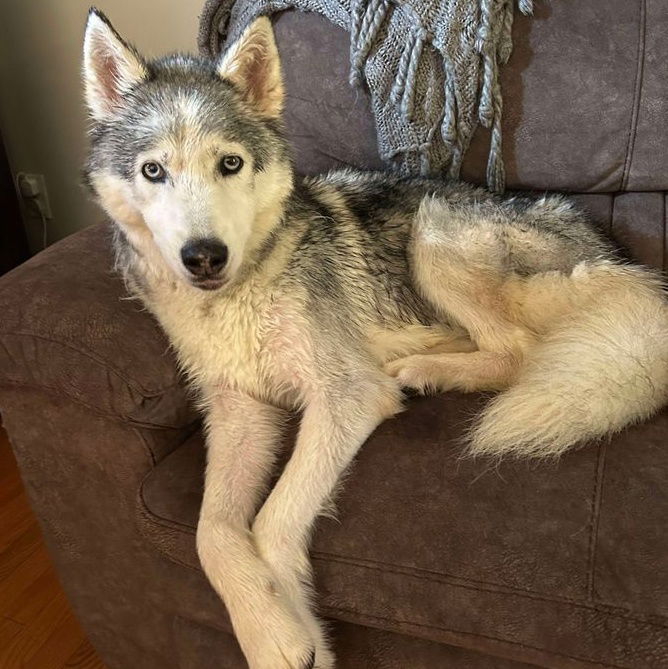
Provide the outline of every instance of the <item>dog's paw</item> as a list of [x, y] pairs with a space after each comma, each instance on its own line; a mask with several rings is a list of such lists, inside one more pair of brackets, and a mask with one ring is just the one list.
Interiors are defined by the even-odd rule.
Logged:
[[315, 669], [315, 651], [311, 649], [294, 653], [289, 649], [279, 649], [279, 652], [273, 652], [260, 656], [255, 659], [249, 659], [249, 669]]
[[277, 606], [271, 610], [263, 610], [261, 620], [257, 618], [250, 622], [236, 621], [235, 631], [250, 669], [314, 669], [316, 652], [314, 643], [306, 627], [298, 617], [285, 609]]
[[384, 370], [388, 375], [397, 379], [401, 387], [409, 389], [421, 394], [426, 394], [433, 389], [433, 375], [430, 362], [426, 358], [429, 356], [424, 356], [414, 355], [392, 361], [385, 365]]
[[288, 650], [281, 650], [277, 653], [272, 652], [268, 654], [264, 654], [254, 659], [248, 659], [248, 663], [249, 669], [316, 669], [315, 660], [315, 651], [311, 649], [304, 653], [302, 652], [298, 655], [292, 654]]
[[312, 611], [311, 568], [306, 546], [276, 541], [270, 529], [263, 524], [263, 519], [260, 515], [253, 528], [254, 539], [258, 554], [271, 570], [305, 626], [313, 642], [315, 651], [313, 669], [333, 669], [335, 665], [335, 657], [329, 646], [325, 628]]

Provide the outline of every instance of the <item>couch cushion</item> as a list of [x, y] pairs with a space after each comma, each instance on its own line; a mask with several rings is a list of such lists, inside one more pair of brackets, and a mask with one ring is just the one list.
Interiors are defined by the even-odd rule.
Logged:
[[652, 267], [666, 270], [668, 257], [668, 236], [666, 226], [666, 194], [661, 192], [635, 192], [616, 195], [614, 199], [611, 220], [610, 235], [629, 251], [630, 255], [638, 261]]
[[[664, 667], [668, 662], [668, 594], [665, 576], [668, 570], [668, 535], [664, 528], [668, 510], [668, 411], [644, 425], [633, 427], [607, 443], [592, 445], [567, 455], [559, 463], [507, 462], [496, 468], [487, 461], [461, 460], [459, 440], [464, 426], [484, 399], [454, 394], [413, 401], [406, 412], [381, 426], [361, 451], [339, 499], [339, 521], [320, 521], [312, 552], [324, 613], [336, 619], [467, 647], [549, 667]], [[201, 436], [195, 437], [157, 466], [143, 483], [140, 522], [147, 537], [170, 558], [198, 569], [194, 535], [201, 495], [204, 454]]]
[[615, 194], [570, 194], [571, 198], [584, 210], [588, 213], [592, 221], [607, 235], [615, 240], [623, 254], [636, 261], [656, 269], [668, 270], [668, 233], [666, 200], [668, 196], [663, 192], [631, 192]]
[[[664, 190], [668, 188], [668, 137], [663, 129], [668, 111], [665, 64], [668, 59], [668, 4], [663, 0], [593, 0], [587, 1], [536, 2], [533, 19], [517, 13], [513, 29], [515, 49], [510, 63], [502, 68], [504, 154], [509, 188], [521, 188], [606, 192], [633, 190]], [[319, 15], [291, 11], [280, 14], [274, 23], [287, 83], [287, 125], [296, 149], [297, 166], [308, 174], [348, 163], [361, 167], [377, 167], [379, 163], [368, 93], [348, 86], [349, 35]], [[464, 165], [463, 176], [468, 180], [483, 181], [489, 141], [489, 133], [479, 127]]]

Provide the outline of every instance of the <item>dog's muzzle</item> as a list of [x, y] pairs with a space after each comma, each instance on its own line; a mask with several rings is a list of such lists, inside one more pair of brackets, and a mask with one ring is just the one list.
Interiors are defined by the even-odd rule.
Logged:
[[181, 250], [181, 259], [192, 278], [193, 284], [204, 289], [213, 289], [222, 285], [221, 274], [228, 260], [228, 247], [216, 239], [200, 239], [188, 242]]

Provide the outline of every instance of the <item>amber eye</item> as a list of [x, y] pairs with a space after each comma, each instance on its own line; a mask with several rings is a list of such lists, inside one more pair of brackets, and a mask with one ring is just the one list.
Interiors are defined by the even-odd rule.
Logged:
[[165, 170], [159, 163], [155, 162], [147, 162], [142, 166], [141, 171], [143, 176], [148, 180], [152, 182], [161, 182], [165, 180], [166, 174]]
[[219, 167], [220, 173], [224, 176], [235, 174], [239, 172], [243, 166], [243, 159], [237, 155], [227, 155], [220, 160]]

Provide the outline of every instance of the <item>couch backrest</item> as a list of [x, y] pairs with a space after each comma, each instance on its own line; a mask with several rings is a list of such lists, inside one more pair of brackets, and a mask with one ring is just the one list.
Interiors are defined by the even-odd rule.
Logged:
[[[668, 39], [668, 2], [664, 0], [537, 0], [534, 18], [524, 17], [517, 12], [513, 30], [515, 47], [510, 63], [502, 69], [504, 153], [509, 188], [605, 192], [668, 189]], [[320, 16], [285, 12], [276, 20], [276, 32], [283, 59], [289, 97], [287, 108], [288, 127], [295, 141], [298, 168], [313, 173], [344, 162], [364, 167], [381, 167], [376, 151], [375, 132], [367, 93], [348, 86], [349, 35]], [[488, 146], [488, 133], [479, 127], [461, 174], [467, 180], [483, 182]]]
[[[637, 260], [659, 269], [668, 269], [668, 236], [666, 223], [668, 175], [668, 0], [537, 0], [534, 18], [517, 15], [513, 29], [515, 48], [511, 61], [502, 69], [504, 154], [509, 188], [579, 192], [578, 200], [601, 227], [614, 236]], [[367, 91], [348, 86], [349, 35], [319, 15], [288, 11], [276, 16], [275, 26], [287, 87], [286, 121], [299, 172], [312, 174], [347, 165], [372, 169], [384, 167], [377, 153], [376, 134]], [[489, 144], [488, 131], [478, 128], [464, 163], [462, 178], [483, 184]]]

